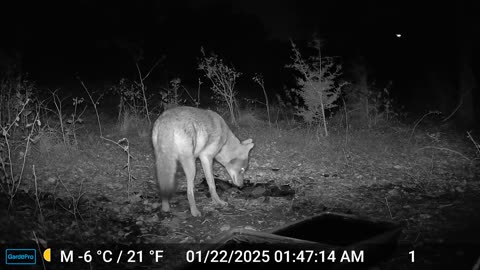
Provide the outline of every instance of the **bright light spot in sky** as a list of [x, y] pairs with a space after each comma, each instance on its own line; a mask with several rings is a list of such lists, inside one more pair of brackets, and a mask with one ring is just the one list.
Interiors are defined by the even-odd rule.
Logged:
[[397, 33], [396, 36], [397, 38], [401, 38], [402, 36], [402, 34], [401, 33]]

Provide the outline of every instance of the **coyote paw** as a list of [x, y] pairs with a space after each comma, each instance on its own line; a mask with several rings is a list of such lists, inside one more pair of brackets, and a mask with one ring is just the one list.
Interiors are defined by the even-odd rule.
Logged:
[[197, 209], [191, 209], [191, 212], [192, 216], [196, 217], [200, 217], [201, 216], [201, 212]]

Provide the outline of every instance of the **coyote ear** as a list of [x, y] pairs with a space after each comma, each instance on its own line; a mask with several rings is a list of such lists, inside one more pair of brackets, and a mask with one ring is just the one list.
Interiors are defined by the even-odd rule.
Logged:
[[245, 140], [242, 142], [240, 143], [245, 145], [251, 143], [252, 143], [253, 140], [251, 138], [246, 140]]

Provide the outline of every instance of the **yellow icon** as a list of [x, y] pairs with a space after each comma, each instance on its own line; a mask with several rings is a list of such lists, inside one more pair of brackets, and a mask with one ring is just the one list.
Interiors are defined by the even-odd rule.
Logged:
[[44, 249], [43, 256], [44, 260], [48, 262], [52, 261], [51, 260], [51, 249], [49, 248], [45, 250]]

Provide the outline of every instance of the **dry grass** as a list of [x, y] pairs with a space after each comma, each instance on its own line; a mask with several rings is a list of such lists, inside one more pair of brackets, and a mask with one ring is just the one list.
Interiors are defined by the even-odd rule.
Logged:
[[151, 130], [150, 125], [148, 121], [145, 117], [134, 114], [127, 112], [126, 111], [117, 126], [119, 133], [123, 136], [130, 135], [134, 135], [143, 138], [150, 136]]

